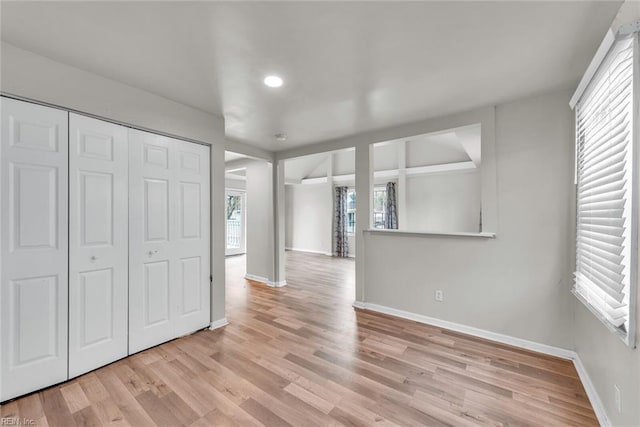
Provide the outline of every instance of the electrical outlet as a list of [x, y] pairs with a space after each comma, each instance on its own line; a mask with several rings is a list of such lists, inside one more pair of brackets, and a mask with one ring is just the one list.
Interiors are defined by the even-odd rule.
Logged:
[[620, 389], [617, 385], [614, 384], [615, 403], [618, 413], [622, 413], [622, 393]]
[[435, 293], [435, 300], [439, 302], [442, 302], [444, 297], [443, 296], [443, 291], [441, 290], [436, 290]]

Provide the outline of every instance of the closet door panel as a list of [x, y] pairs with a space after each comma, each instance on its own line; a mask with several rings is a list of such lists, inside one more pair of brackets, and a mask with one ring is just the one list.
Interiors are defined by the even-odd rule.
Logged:
[[68, 114], [63, 111], [2, 97], [1, 101], [0, 184], [0, 305], [1, 309], [0, 348], [0, 402], [66, 380], [67, 374], [68, 220], [67, 204], [68, 188], [67, 170], [68, 166]]
[[128, 162], [127, 129], [114, 124], [75, 114], [70, 114], [70, 239], [69, 376], [74, 377], [124, 357], [128, 354], [127, 328], [128, 304]]
[[172, 242], [175, 235], [175, 230], [172, 221], [176, 214], [176, 205], [172, 199], [174, 188], [169, 155], [170, 139], [138, 130], [129, 130], [130, 170], [130, 254], [129, 317], [130, 321], [129, 340], [129, 353], [134, 353], [174, 338], [173, 319], [171, 309], [171, 285], [175, 282], [176, 268]]
[[130, 239], [130, 352], [133, 353], [205, 327], [210, 323], [209, 214], [209, 147], [135, 130], [130, 130], [130, 192], [131, 196], [130, 223], [131, 230]]
[[182, 335], [207, 326], [210, 321], [210, 270], [209, 266], [210, 234], [210, 221], [209, 217], [210, 205], [210, 149], [206, 146], [180, 141], [174, 141], [174, 152], [176, 167], [174, 172], [177, 188], [176, 200], [178, 205], [176, 251], [179, 262], [175, 301], [176, 318], [175, 323], [177, 336]]

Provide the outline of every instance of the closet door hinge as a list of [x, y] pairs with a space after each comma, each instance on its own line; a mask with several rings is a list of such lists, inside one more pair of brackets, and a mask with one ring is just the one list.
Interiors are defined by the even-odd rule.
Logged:
[[211, 274], [210, 276], [210, 281], [211, 285], [213, 281], [213, 277]]

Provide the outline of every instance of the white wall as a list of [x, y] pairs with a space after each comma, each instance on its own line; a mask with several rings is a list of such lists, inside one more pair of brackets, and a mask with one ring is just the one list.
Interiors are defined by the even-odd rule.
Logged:
[[3, 92], [33, 99], [92, 114], [144, 128], [199, 141], [212, 143], [224, 141], [224, 122], [222, 117], [218, 117], [133, 87], [63, 64], [3, 42], [1, 46], [1, 73], [0, 86]]
[[246, 261], [247, 275], [270, 281], [274, 281], [274, 252], [275, 248], [274, 223], [273, 171], [272, 164], [264, 161], [255, 161], [247, 166], [246, 196], [247, 196], [246, 223]]
[[333, 175], [347, 175], [355, 173], [355, 150], [343, 150], [333, 153]]
[[348, 255], [351, 259], [356, 257], [356, 239], [355, 234], [348, 234], [348, 251], [349, 251]]
[[[573, 121], [568, 105], [569, 91], [561, 91], [497, 106], [495, 119], [498, 225], [496, 239], [448, 237], [422, 237], [364, 233], [365, 277], [364, 301], [454, 322], [537, 342], [569, 349], [573, 348], [570, 286], [572, 282], [570, 263], [571, 233], [572, 156], [571, 152]], [[445, 302], [434, 302], [435, 289], [443, 289]]]
[[234, 179], [230, 178], [226, 178], [225, 181], [225, 185], [226, 189], [235, 190], [246, 190], [247, 185], [246, 184], [246, 180]]
[[478, 171], [464, 171], [411, 177], [407, 177], [406, 224], [399, 224], [400, 230], [421, 231], [454, 232], [478, 232], [479, 228], [481, 196], [480, 175]]
[[[333, 185], [322, 183], [324, 184], [303, 184], [287, 185], [285, 192], [285, 247], [288, 249], [333, 255]], [[348, 234], [349, 257], [355, 257], [356, 251], [356, 240], [354, 234]]]
[[[640, 426], [640, 350], [627, 347], [617, 336], [612, 333], [589, 311], [574, 297], [574, 332], [575, 348], [604, 406], [608, 416], [613, 426]], [[618, 413], [615, 401], [614, 385], [618, 386], [622, 393], [622, 412]]]
[[374, 170], [378, 171], [385, 170], [389, 170], [398, 169], [399, 165], [398, 147], [400, 143], [396, 141], [374, 147]]
[[313, 252], [331, 255], [332, 251], [332, 209], [333, 201], [331, 197], [331, 184], [309, 184], [287, 185], [285, 192], [285, 220], [286, 224], [285, 239], [285, 247], [289, 249]]

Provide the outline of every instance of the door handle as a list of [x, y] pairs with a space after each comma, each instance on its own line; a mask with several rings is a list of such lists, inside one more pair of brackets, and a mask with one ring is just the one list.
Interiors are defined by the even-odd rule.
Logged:
[[159, 250], [153, 250], [155, 251], [150, 251], [148, 252], [148, 256], [150, 257], [159, 252], [157, 251]]
[[97, 257], [95, 256], [91, 256], [90, 259], [92, 262], [96, 261], [97, 259]]

